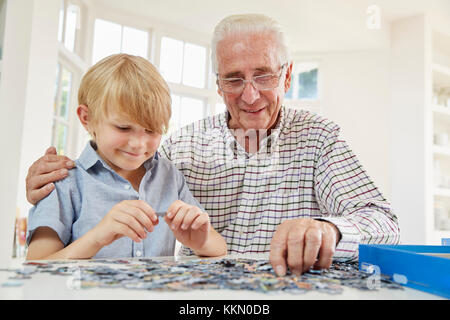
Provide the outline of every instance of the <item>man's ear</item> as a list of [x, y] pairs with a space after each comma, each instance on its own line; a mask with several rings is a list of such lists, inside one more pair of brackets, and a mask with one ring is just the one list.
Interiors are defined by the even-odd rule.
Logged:
[[217, 83], [217, 91], [219, 95], [223, 98], [223, 93], [221, 89], [219, 87]]
[[293, 64], [292, 62], [288, 64], [286, 73], [285, 82], [285, 92], [286, 94], [289, 90], [291, 85], [292, 77], [292, 72]]
[[89, 128], [90, 121], [89, 116], [89, 110], [87, 106], [85, 105], [79, 105], [77, 108], [77, 114], [80, 121], [83, 126], [88, 132], [90, 131]]

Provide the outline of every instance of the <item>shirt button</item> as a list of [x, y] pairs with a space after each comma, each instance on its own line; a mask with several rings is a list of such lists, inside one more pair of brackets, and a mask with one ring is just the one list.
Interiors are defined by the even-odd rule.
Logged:
[[128, 190], [130, 189], [130, 185], [124, 185], [124, 187], [127, 191]]
[[138, 258], [139, 257], [142, 255], [142, 252], [139, 250], [137, 250], [135, 254]]

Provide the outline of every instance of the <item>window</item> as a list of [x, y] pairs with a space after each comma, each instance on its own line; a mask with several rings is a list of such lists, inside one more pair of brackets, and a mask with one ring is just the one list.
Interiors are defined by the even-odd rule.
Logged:
[[67, 140], [69, 128], [69, 122], [70, 104], [73, 85], [72, 84], [72, 72], [58, 62], [57, 69], [55, 86], [54, 107], [52, 137], [52, 144], [57, 150], [58, 154], [62, 155], [67, 154]]
[[214, 111], [215, 114], [219, 114], [225, 112], [227, 109], [225, 104], [223, 103], [216, 103]]
[[317, 62], [300, 62], [302, 63], [294, 64], [295, 71], [292, 74], [291, 86], [285, 97], [286, 99], [299, 100], [319, 100], [318, 83], [318, 73], [319, 67]]
[[172, 101], [172, 114], [171, 119], [169, 123], [169, 127], [168, 134], [172, 133], [177, 129], [196, 121], [204, 118], [205, 110], [205, 103], [204, 99], [184, 96], [173, 94], [171, 95]]
[[172, 117], [169, 126], [168, 134], [172, 133], [176, 130], [184, 126], [218, 112], [216, 110], [222, 106], [216, 103], [217, 97], [217, 93], [211, 88], [207, 88], [209, 81], [206, 71], [209, 70], [207, 53], [210, 49], [206, 46], [196, 44], [166, 36], [162, 36], [160, 43], [160, 54], [159, 69], [163, 77], [169, 84], [172, 94]]
[[80, 29], [80, 7], [66, 0], [62, 0], [60, 9], [59, 18], [58, 38], [59, 42], [63, 43], [65, 47], [70, 51], [75, 52], [76, 46], [77, 34], [77, 30]]
[[52, 134], [51, 144], [56, 148], [58, 153], [66, 155], [74, 158], [78, 156], [80, 151], [77, 145], [77, 131], [82, 129], [75, 116], [76, 98], [76, 91], [78, 88], [80, 79], [89, 66], [81, 53], [81, 49], [85, 47], [87, 38], [87, 28], [82, 26], [82, 16], [87, 16], [88, 9], [82, 0], [60, 0], [59, 23], [57, 36], [58, 40], [61, 44], [58, 48], [58, 57], [55, 81], [53, 109]]
[[112, 54], [121, 53], [126, 53], [147, 58], [148, 50], [148, 39], [149, 35], [147, 31], [137, 29], [127, 26], [123, 26], [119, 24], [99, 19], [95, 19], [94, 36], [94, 42], [92, 59], [94, 64], [103, 58]]
[[177, 83], [198, 88], [204, 88], [206, 84], [206, 47], [168, 37], [162, 37], [161, 42], [160, 65], [160, 72], [167, 82]]

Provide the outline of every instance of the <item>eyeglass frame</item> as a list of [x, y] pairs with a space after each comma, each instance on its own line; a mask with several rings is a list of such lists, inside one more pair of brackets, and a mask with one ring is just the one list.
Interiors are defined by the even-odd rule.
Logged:
[[[231, 93], [235, 94], [240, 93], [244, 90], [245, 86], [246, 83], [250, 82], [255, 89], [261, 91], [265, 91], [272, 90], [278, 87], [280, 79], [283, 73], [283, 69], [288, 65], [288, 62], [287, 62], [282, 65], [281, 65], [278, 77], [277, 78], [277, 84], [276, 86], [272, 88], [258, 89], [255, 84], [255, 80], [253, 79], [257, 78], [269, 76], [275, 76], [276, 74], [277, 73], [272, 73], [255, 76], [252, 76], [252, 78], [248, 80], [245, 79], [240, 77], [220, 78], [218, 73], [216, 73], [216, 77], [217, 77], [216, 83], [221, 91], [225, 92], [226, 93]], [[242, 84], [242, 89], [236, 92], [232, 92], [223, 90], [219, 84], [219, 80], [242, 80], [243, 86]]]

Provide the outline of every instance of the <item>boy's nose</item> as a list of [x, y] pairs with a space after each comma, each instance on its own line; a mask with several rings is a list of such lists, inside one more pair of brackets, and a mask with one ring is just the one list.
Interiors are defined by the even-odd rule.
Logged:
[[134, 148], [140, 148], [144, 146], [146, 142], [146, 137], [143, 135], [138, 135], [131, 137], [129, 140], [129, 145]]

